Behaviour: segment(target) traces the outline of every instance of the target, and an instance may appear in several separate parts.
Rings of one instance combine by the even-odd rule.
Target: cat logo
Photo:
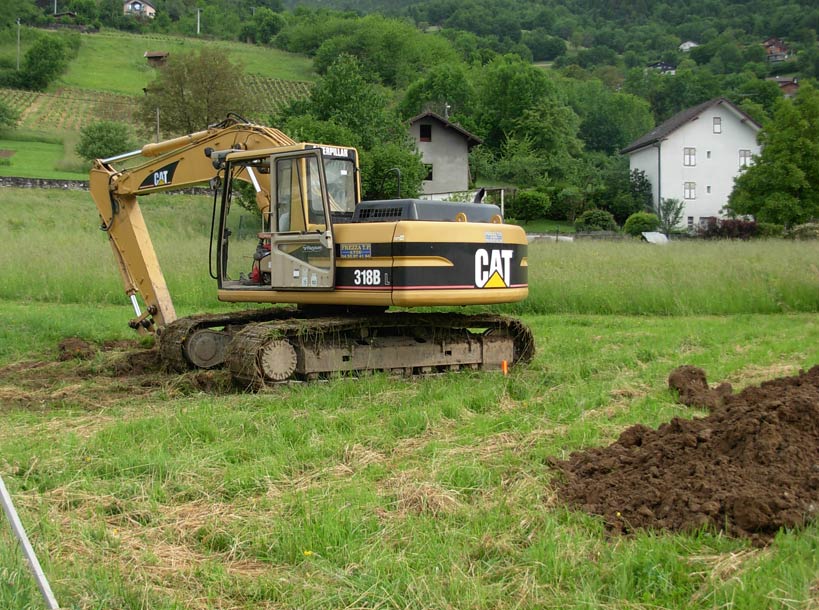
[[[488,250],[481,248],[475,252],[475,285],[479,288],[505,288],[509,287],[511,276],[511,263],[513,256],[513,251],[506,249],[496,249]]]
[[[162,167],[147,175],[143,182],[140,185],[140,189],[161,187],[171,184],[173,181],[175,171],[179,162],[178,160],[174,162]]]
[[[168,170],[158,171],[153,174],[154,178],[154,186],[160,186],[165,184],[169,182],[168,177]]]

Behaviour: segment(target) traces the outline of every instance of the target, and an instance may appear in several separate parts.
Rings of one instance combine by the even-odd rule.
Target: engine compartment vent
[[[370,222],[377,221],[397,221],[404,218],[404,208],[400,207],[364,207],[360,206],[354,217],[354,221],[366,221]]]
[[[414,199],[400,199],[396,200],[368,201],[359,203],[350,222],[393,222],[405,220],[449,222],[456,221],[460,214],[466,217],[468,222],[492,222],[492,218],[500,218],[500,209],[497,205],[478,203],[464,203]]]

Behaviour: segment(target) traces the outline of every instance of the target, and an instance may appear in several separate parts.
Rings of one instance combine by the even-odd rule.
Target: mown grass
[[[69,335],[99,342],[126,337],[129,312],[89,194],[1,189],[0,196],[0,465],[63,606],[71,608],[179,609],[204,608],[736,608],[811,608],[819,581],[819,526],[783,533],[765,550],[706,531],[682,535],[648,531],[629,538],[609,538],[598,519],[560,506],[548,460],[582,448],[610,443],[631,423],[656,426],[673,418],[703,415],[676,403],[666,386],[668,371],[683,363],[704,367],[712,381],[727,380],[739,387],[797,371],[819,361],[819,321],[806,291],[815,285],[816,246],[807,243],[675,244],[666,249],[627,243],[534,244],[529,257],[534,306],[520,308],[538,341],[535,360],[509,375],[464,373],[410,380],[381,375],[275,387],[265,393],[203,392],[185,376],[118,378],[104,353],[88,361],[56,363],[56,341]],[[210,204],[204,197],[156,197],[142,205],[182,314],[216,306],[205,263]],[[38,601],[9,536],[0,534],[0,608],[37,607]],[[725,282],[741,292],[728,316],[718,301]],[[678,285],[698,290],[668,302],[664,293]],[[655,296],[635,300],[624,284]],[[610,291],[594,313],[590,304]],[[586,313],[559,310],[585,306]]]
[[[82,164],[73,149],[72,144],[76,143],[76,137],[61,137],[60,141],[54,142],[23,140],[21,136],[13,139],[0,138],[0,150],[11,151],[12,155],[3,157],[3,161],[0,165],[0,176],[13,176],[31,178],[43,178],[77,180],[88,180],[88,173],[79,171]],[[53,135],[50,139],[54,140]]]
[[[700,413],[675,404],[664,383],[668,370],[683,362],[703,365],[715,379],[726,379],[742,385],[797,369],[819,357],[819,326],[814,315],[716,317],[526,316],[539,339],[535,362],[505,378],[497,374],[458,374],[419,380],[397,380],[381,376],[281,387],[260,395],[207,395],[171,385],[135,400],[101,400],[96,407],[72,401],[70,386],[61,386],[61,398],[24,407],[6,406],[0,436],[3,471],[49,567],[56,593],[67,608],[312,608],[361,607],[440,608],[600,607],[613,608],[781,608],[806,606],[819,569],[819,529],[782,533],[768,550],[706,532],[683,535],[644,532],[632,538],[608,538],[598,520],[559,506],[547,458],[612,441],[624,427],[637,422],[651,425]],[[56,307],[38,303],[25,313],[0,302],[4,320],[45,319]],[[0,603],[13,608],[23,593],[0,582]],[[95,316],[101,308],[76,307],[79,318]],[[103,361],[82,365],[105,376]]]
[[[148,65],[143,53],[147,51],[167,51],[172,54],[189,52],[205,45],[222,50],[227,58],[241,63],[247,73],[285,80],[308,81],[315,80],[311,59],[270,48],[240,43],[165,36],[144,36],[104,30],[100,33],[83,35],[82,42],[77,58],[70,63],[67,71],[58,84],[85,89],[135,95],[142,95],[142,90],[155,76],[155,70]]]

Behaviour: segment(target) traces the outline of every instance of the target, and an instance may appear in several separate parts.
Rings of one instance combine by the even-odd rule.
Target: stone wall
[[[80,180],[69,180],[34,178],[12,177],[0,177],[0,188],[5,187],[50,189],[89,191],[89,182]],[[212,190],[206,187],[192,187],[188,188],[166,191],[167,194],[181,194],[204,195],[212,194]]]
[[[35,188],[50,189],[73,190],[88,190],[89,186],[88,181],[74,180],[65,180],[34,178],[10,177],[0,177],[0,187]]]

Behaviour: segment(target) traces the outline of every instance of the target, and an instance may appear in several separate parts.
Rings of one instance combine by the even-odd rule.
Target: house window
[[[692,148],[686,147],[684,150],[684,166],[696,166],[696,148]]]
[[[717,134],[722,133],[722,126],[721,117],[713,117],[713,133]]]
[[[706,157],[707,159],[711,159],[711,151],[709,150],[707,151],[706,152]]]
[[[711,187],[712,186],[708,185],[706,187],[706,191],[709,195],[711,192]]]
[[[420,124],[420,142],[431,142],[431,132],[432,124]]]
[[[751,163],[751,151],[747,149],[740,149],[739,152],[739,167],[748,167]]]
[[[424,164],[424,165],[427,170],[427,176],[423,179],[426,181],[432,181],[433,179],[433,165],[431,164]]]
[[[692,230],[694,227],[694,218],[693,216],[689,216],[688,218],[687,216],[687,225],[689,230]]]
[[[696,199],[696,182],[684,182],[684,199],[688,200],[692,199]]]

